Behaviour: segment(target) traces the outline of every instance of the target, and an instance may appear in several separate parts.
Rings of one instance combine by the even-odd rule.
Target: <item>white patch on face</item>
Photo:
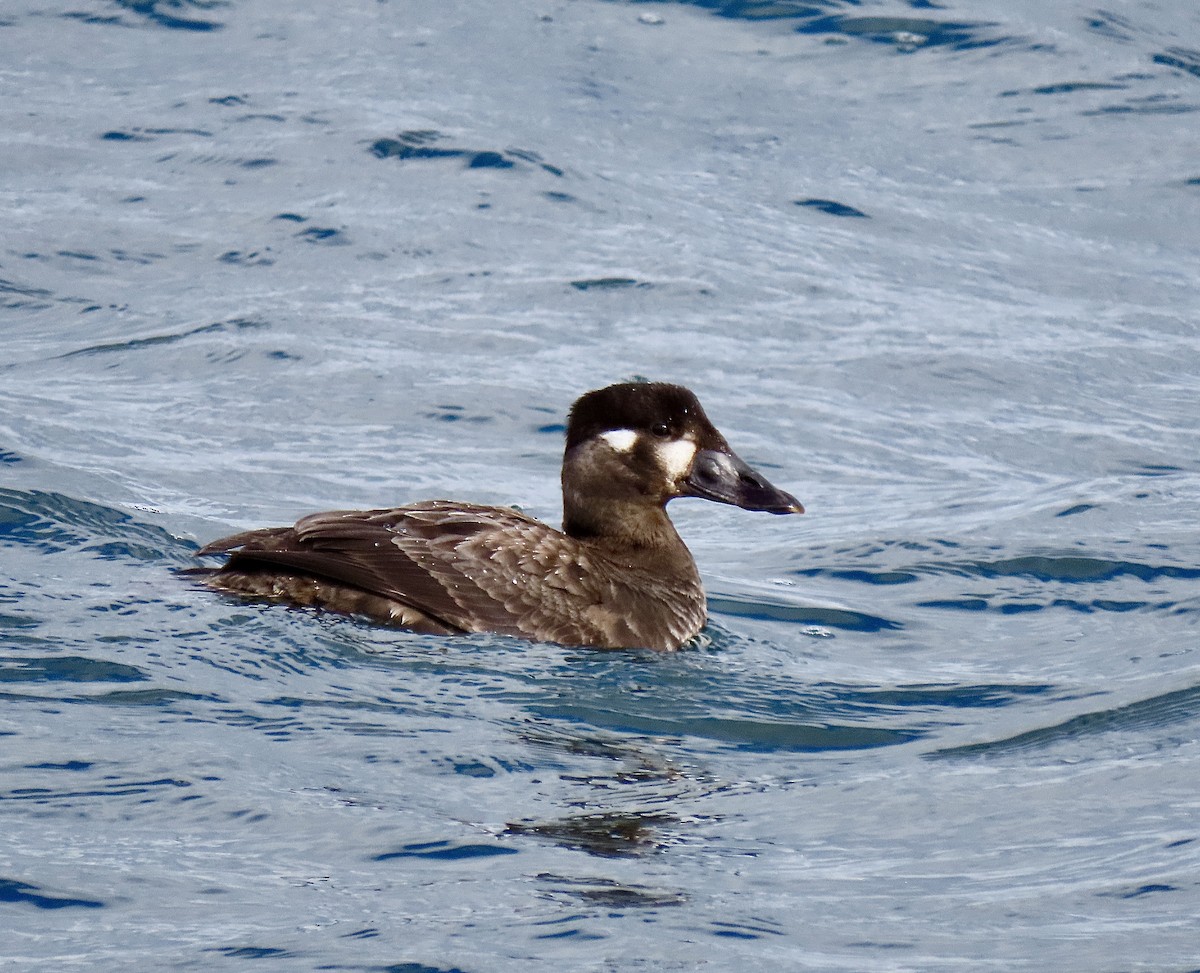
[[[655,448],[658,458],[665,472],[673,479],[678,480],[687,475],[690,470],[697,451],[697,446],[695,442],[689,439],[677,439],[660,444]]]
[[[600,438],[607,442],[611,448],[620,453],[630,452],[640,436],[634,429],[615,429],[601,434]]]

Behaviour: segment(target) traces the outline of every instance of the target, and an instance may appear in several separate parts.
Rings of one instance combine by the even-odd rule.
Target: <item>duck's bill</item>
[[[768,512],[776,514],[803,513],[804,509],[801,503],[789,494],[775,487],[732,452],[710,449],[698,451],[694,459],[691,470],[683,484],[684,496],[696,497],[733,505],[749,510]]]

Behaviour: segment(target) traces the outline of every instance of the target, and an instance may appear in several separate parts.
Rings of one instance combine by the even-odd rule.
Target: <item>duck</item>
[[[803,514],[803,505],[740,459],[704,412],[695,394],[684,386],[658,382],[613,384],[581,395],[569,410],[561,474],[563,517],[561,531],[514,508],[433,499],[387,509],[313,513],[288,526],[254,529],[215,540],[200,549],[199,556],[226,555],[220,567],[192,569],[207,587],[230,596],[325,610],[431,636],[490,633],[575,647],[676,651],[698,634],[707,622],[705,590],[695,562],[665,510],[671,500],[690,497],[773,514]]]

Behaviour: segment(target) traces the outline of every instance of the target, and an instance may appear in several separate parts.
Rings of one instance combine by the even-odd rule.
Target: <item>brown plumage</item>
[[[803,512],[797,500],[770,485],[734,455],[690,391],[678,386],[645,383],[613,386],[584,395],[571,410],[563,466],[564,528],[561,532],[516,510],[439,500],[390,509],[312,514],[291,526],[248,531],[210,543],[200,554],[230,554],[223,568],[201,569],[206,585],[234,594],[333,610],[424,633],[492,632],[534,640],[609,648],[640,647],[673,651],[702,628],[706,620],[704,592],[694,561],[666,515],[665,503],[678,496],[696,496],[777,513]]]

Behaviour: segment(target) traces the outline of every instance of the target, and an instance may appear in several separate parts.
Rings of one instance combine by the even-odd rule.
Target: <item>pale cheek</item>
[[[669,477],[677,480],[688,474],[696,453],[696,444],[689,440],[677,440],[657,446],[656,452],[662,467]]]

